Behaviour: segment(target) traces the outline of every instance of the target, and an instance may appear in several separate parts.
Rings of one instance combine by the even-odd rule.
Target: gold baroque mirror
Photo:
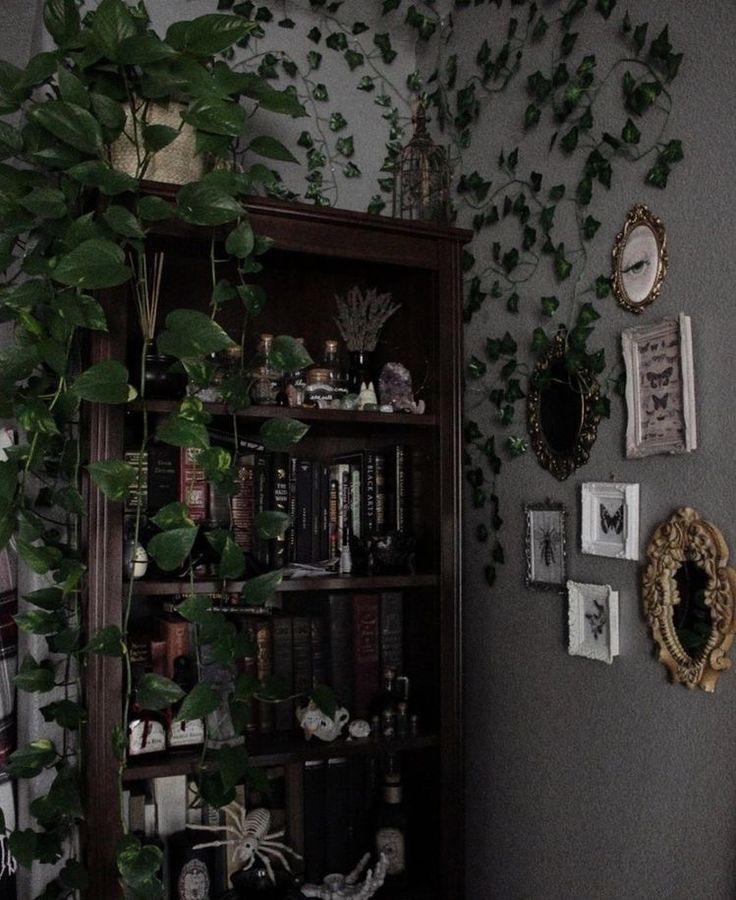
[[[594,373],[585,367],[569,372],[566,363],[566,330],[561,327],[548,350],[539,357],[531,377],[527,400],[527,425],[532,446],[540,464],[560,480],[565,479],[588,460],[591,447],[595,441],[600,416],[596,411],[596,403],[600,394],[600,387]]]
[[[658,297],[667,268],[666,234],[662,222],[643,205],[636,205],[630,211],[623,229],[616,237],[613,253],[612,289],[619,303],[625,308],[635,313],[640,313]]]
[[[668,668],[673,681],[712,692],[720,674],[732,665],[727,655],[734,638],[734,598],[736,594],[736,571],[728,565],[729,551],[723,535],[717,527],[702,519],[695,509],[686,507],[677,510],[670,518],[655,529],[647,550],[648,563],[643,579],[643,598],[644,610],[655,641],[659,648],[659,660]]]

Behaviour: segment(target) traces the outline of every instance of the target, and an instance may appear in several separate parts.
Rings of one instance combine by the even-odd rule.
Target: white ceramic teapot
[[[343,707],[336,708],[334,720],[327,716],[311,699],[307,706],[297,708],[296,716],[308,740],[315,734],[319,739],[328,742],[338,737],[343,728],[349,719],[349,711]]]

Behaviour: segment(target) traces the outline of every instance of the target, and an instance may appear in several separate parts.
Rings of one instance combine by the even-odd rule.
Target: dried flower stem
[[[145,253],[138,254],[136,267],[131,253],[129,257],[132,268],[137,268],[137,276],[135,283],[136,302],[143,339],[146,344],[151,344],[154,338],[165,253],[159,252],[154,255],[152,278],[152,282],[149,286],[147,261]]]
[[[400,304],[394,304],[390,293],[379,294],[376,289],[369,289],[364,296],[358,286],[353,286],[344,299],[335,294],[338,312],[334,319],[349,351],[371,351],[375,350],[380,332],[388,319],[400,308]]]

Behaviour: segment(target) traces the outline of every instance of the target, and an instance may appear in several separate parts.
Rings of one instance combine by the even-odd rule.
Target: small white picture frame
[[[632,458],[662,453],[687,453],[697,448],[691,321],[689,316],[680,313],[678,320],[666,320],[657,324],[631,328],[622,331],[622,344],[626,373],[626,400],[628,416],[626,440],[626,456]]]
[[[620,559],[639,560],[639,483],[592,482],[582,484],[581,495],[581,547],[583,553]]]
[[[525,529],[526,583],[527,587],[564,593],[567,576],[566,537],[566,510],[563,504],[548,501],[543,503],[531,503],[525,505]]]
[[[567,581],[569,638],[568,651],[570,655],[581,656],[610,664],[619,653],[619,594],[608,585],[589,584]]]

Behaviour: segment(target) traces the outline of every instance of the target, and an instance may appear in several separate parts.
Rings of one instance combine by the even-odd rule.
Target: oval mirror
[[[623,229],[617,236],[613,250],[613,263],[612,286],[614,294],[621,305],[632,312],[640,313],[658,297],[667,269],[666,235],[663,224],[643,205],[637,205],[630,211]]]
[[[669,520],[659,525],[654,531],[647,550],[648,563],[643,579],[643,598],[644,610],[658,648],[659,660],[668,668],[673,681],[682,683],[691,688],[699,687],[706,691],[713,691],[720,673],[732,665],[727,655],[734,638],[734,598],[736,594],[736,571],[727,565],[729,553],[724,537],[717,527],[702,519],[696,510],[687,507],[677,510]]]
[[[595,374],[586,368],[570,373],[565,366],[566,332],[562,327],[552,342],[550,349],[539,358],[531,378],[527,401],[527,424],[532,446],[541,465],[560,480],[564,480],[577,468],[586,462],[596,437],[599,418],[595,411],[595,402],[598,398],[600,390]]]

